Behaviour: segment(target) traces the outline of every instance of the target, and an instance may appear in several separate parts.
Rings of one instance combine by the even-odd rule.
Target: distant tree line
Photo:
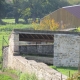
[[[18,23],[19,21],[18,22],[19,18],[23,18],[26,22],[27,23],[29,18],[31,18],[33,19],[34,22],[36,18],[41,18],[46,15],[49,14],[49,13],[54,11],[64,6],[67,6],[72,5],[68,2],[66,1],[68,0],[11,0],[13,1],[10,0],[10,2],[8,1],[9,2],[5,2],[5,0],[0,0],[0,21],[1,23],[1,19],[6,17],[7,18],[15,18],[15,23]]]

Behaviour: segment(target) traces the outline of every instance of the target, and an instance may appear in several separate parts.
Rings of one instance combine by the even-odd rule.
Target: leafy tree
[[[12,17],[14,13],[15,23],[18,23],[18,21],[20,17],[24,18],[27,23],[28,18],[32,18],[34,22],[36,19],[37,18],[41,18],[46,15],[50,13],[51,12],[52,12],[61,7],[65,6],[70,5],[67,1],[68,0],[11,0],[14,2],[11,4],[11,2],[9,7],[8,5],[8,10],[7,8],[8,12],[7,16],[11,15]],[[11,9],[10,6],[12,5],[13,7],[13,9]],[[13,10],[13,13],[12,11]]]
[[[80,0],[65,0],[72,5],[80,4]]]
[[[60,5],[59,3],[60,7],[68,6],[72,5],[66,0],[60,0]]]
[[[13,18],[14,16],[13,11],[13,7],[12,3],[9,4],[8,2],[5,6],[5,11],[6,15],[5,13],[7,19],[8,18]]]
[[[5,14],[5,8],[4,3],[5,5],[5,0],[0,0],[0,23],[2,23],[1,18],[3,18]]]
[[[24,10],[22,11],[23,15],[26,19],[31,18],[33,19],[34,22],[37,16],[37,18],[40,17],[41,17],[42,13],[42,4],[44,0],[27,0],[26,2],[25,0]],[[26,12],[26,13],[25,14],[25,12]]]
[[[54,31],[58,29],[59,25],[57,22],[54,22],[56,21],[48,16],[47,16],[41,21],[40,25],[40,29],[43,30],[49,30]]]
[[[25,20],[27,24],[28,23],[28,19],[30,16],[31,15],[30,8],[26,8],[23,12],[22,10],[22,16]]]
[[[57,22],[54,22],[56,21],[48,16],[47,16],[39,23],[41,24],[36,24],[37,22],[36,23],[34,22],[32,23],[35,30],[47,30],[54,31],[58,29],[59,25]]]
[[[19,1],[20,0],[13,0],[13,5],[14,3],[13,8],[14,6],[14,12],[13,10],[14,13],[15,23],[18,23],[19,18],[20,14],[19,4],[20,6]]]

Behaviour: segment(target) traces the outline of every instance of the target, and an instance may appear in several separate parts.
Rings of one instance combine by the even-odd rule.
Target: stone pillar
[[[19,34],[18,34],[14,32],[10,35],[9,42],[9,46],[8,59],[8,67],[12,67],[13,61],[13,55],[18,55],[19,53]]]
[[[13,52],[13,55],[15,55],[19,54],[19,34],[15,33],[12,33],[10,39],[9,40],[9,44],[11,52]]]

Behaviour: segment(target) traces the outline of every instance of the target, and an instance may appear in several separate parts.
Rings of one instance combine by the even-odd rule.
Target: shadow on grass
[[[58,67],[50,65],[49,64],[50,67],[56,70],[59,69],[64,69],[68,70],[66,69],[71,70],[78,70],[78,68],[76,67],[64,67],[62,66]]]

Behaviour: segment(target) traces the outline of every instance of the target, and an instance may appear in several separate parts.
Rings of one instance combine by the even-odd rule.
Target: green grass
[[[12,31],[14,29],[31,29],[32,28],[32,24],[8,24],[4,25],[0,25],[0,32],[4,32],[4,30],[7,34],[8,31]]]
[[[17,75],[19,80],[38,80],[37,76],[33,73],[29,74],[30,73],[23,73],[19,71],[11,69],[4,69],[4,71],[5,71],[12,74],[16,74]]]
[[[0,80],[15,80],[13,78],[9,76],[4,74],[0,74]]]
[[[11,23],[15,23],[15,19],[2,19],[3,22],[11,24]],[[24,20],[23,19],[19,19],[19,22],[24,22]]]
[[[69,71],[70,73],[71,76],[76,73],[78,72],[78,68],[72,67],[62,67],[50,66],[52,68],[58,71],[67,76],[69,76]]]

